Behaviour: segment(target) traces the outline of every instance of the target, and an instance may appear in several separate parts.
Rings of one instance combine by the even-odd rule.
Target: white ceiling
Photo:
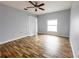
[[[59,11],[71,8],[71,6],[72,2],[70,1],[38,1],[39,5],[41,3],[45,3],[45,5],[41,7],[45,9],[45,11],[39,10],[36,12],[34,11],[36,10],[32,9],[27,10],[27,12],[34,14],[39,15],[47,13]],[[24,8],[28,6],[33,6],[27,1],[1,1],[0,3],[2,3],[9,6],[16,8],[20,10],[21,10],[25,11]]]

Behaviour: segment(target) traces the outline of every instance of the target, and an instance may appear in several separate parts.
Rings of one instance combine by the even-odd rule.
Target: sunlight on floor
[[[45,50],[46,50],[48,54],[52,56],[52,53],[56,54],[57,53],[60,46],[58,37],[54,36],[47,36],[45,42]],[[51,51],[52,51],[52,52],[51,53]]]

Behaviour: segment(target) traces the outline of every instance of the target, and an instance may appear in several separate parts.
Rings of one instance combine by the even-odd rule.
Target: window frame
[[[57,32],[57,23],[57,19],[54,20],[48,20],[47,25],[47,31],[53,32]],[[56,20],[56,24],[50,24],[52,25],[48,24],[51,23],[48,21],[52,21],[53,22],[54,21],[55,22]],[[52,26],[50,27],[53,27],[54,30],[53,30],[48,27]],[[54,28],[55,26],[56,28]]]

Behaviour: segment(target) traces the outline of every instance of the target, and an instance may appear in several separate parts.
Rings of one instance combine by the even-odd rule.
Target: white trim
[[[74,51],[72,43],[71,38],[69,38],[70,42],[71,48],[73,55],[74,58],[77,58]]]
[[[41,34],[45,34],[52,35],[64,37],[68,37],[69,39],[69,36],[64,35],[56,33],[57,32],[49,32],[45,33],[39,32]]]
[[[6,41],[2,42],[0,42],[0,46],[2,44],[4,44],[8,42],[16,40],[24,37],[31,36],[33,35],[25,35],[27,36],[22,36],[10,39]]]
[[[79,58],[78,55],[75,54],[75,52],[73,44],[71,37],[70,38],[70,43],[73,55],[74,58]]]

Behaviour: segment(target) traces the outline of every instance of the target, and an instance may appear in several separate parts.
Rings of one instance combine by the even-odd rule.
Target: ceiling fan
[[[44,3],[38,4],[38,2],[36,1],[33,2],[31,1],[28,2],[34,6],[27,7],[23,9],[26,10],[28,10],[30,8],[34,8],[36,12],[38,9],[42,10],[46,10],[42,8],[41,7],[45,5]]]

